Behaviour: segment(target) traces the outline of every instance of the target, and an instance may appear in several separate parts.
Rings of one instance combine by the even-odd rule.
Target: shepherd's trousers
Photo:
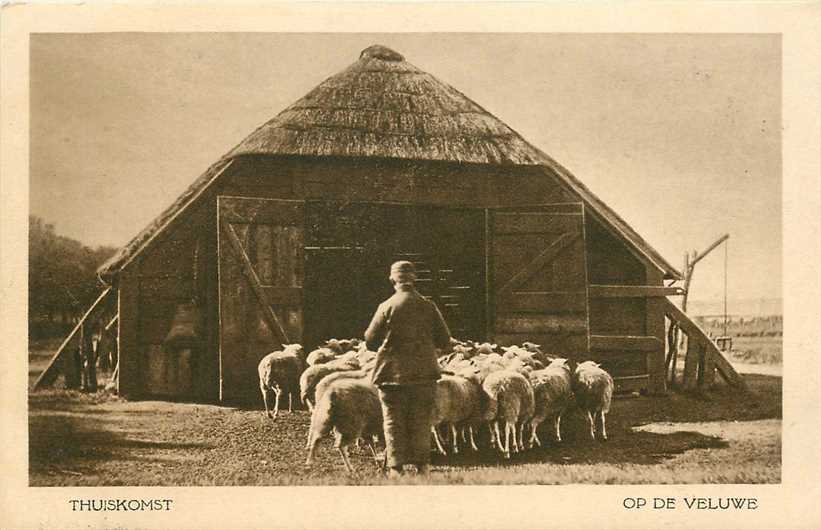
[[[407,464],[424,465],[429,463],[432,414],[436,387],[435,383],[425,383],[406,385],[381,385],[378,390],[382,408],[388,467],[397,467]]]

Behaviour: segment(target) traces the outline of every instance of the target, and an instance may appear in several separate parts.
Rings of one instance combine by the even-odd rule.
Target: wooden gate
[[[563,356],[586,357],[589,350],[589,333],[587,275],[584,234],[584,208],[580,202],[514,208],[493,209],[488,212],[489,301],[492,308],[491,335],[501,344],[519,344],[527,340],[541,344],[545,353],[555,353]]]
[[[303,255],[304,241],[304,204],[300,201],[294,201],[220,196],[217,200],[219,227],[218,247],[219,263],[219,305],[220,401],[234,401],[258,398],[257,365],[263,356],[287,343],[301,342],[303,329],[302,316]]]

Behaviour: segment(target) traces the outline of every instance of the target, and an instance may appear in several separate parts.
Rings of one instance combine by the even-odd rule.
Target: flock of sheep
[[[437,382],[432,438],[435,450],[444,455],[459,452],[461,444],[478,451],[476,440],[481,428],[489,432],[489,444],[507,458],[514,453],[542,444],[538,434],[539,425],[548,421],[555,441],[561,442],[561,416],[574,401],[588,420],[590,438],[607,439],[605,416],[609,410],[614,387],[613,378],[593,361],[578,363],[544,354],[538,345],[526,342],[522,346],[499,347],[494,344],[452,340],[452,350],[440,356],[441,377]],[[311,410],[311,421],[307,440],[308,458],[306,464],[310,465],[321,439],[331,435],[347,469],[353,472],[348,455],[348,447],[363,440],[377,460],[374,443],[382,438],[382,412],[377,391],[370,378],[376,355],[359,339],[331,340],[307,355],[299,344],[287,345],[263,358],[259,365],[260,387],[267,417],[276,418],[281,397],[287,396],[290,411],[295,396]]]

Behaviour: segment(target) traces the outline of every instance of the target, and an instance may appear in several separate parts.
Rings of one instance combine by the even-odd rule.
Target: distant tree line
[[[56,234],[54,225],[36,216],[29,216],[29,334],[31,338],[38,338],[66,333],[82,314],[93,302],[103,288],[96,275],[97,268],[115,252],[116,248],[105,246],[89,247],[76,240]]]

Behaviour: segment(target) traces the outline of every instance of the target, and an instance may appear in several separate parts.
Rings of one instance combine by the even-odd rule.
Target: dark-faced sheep
[[[524,423],[532,417],[534,410],[534,396],[532,386],[525,377],[518,373],[506,370],[501,370],[490,373],[484,380],[482,386],[484,391],[488,398],[488,405],[485,417],[487,421],[492,423],[491,436],[506,458],[510,458],[511,446],[510,439],[513,438],[513,451],[517,452],[523,448],[522,443]],[[505,429],[505,441],[503,445],[499,425],[500,421],[504,423]]]
[[[553,361],[546,368],[531,372],[530,379],[534,391],[535,409],[531,423],[531,434],[529,442],[531,446],[535,443],[541,446],[541,442],[538,437],[537,430],[540,424],[550,418],[553,422],[555,441],[561,442],[560,424],[562,415],[570,405],[573,399],[571,370],[566,359],[560,358]]]
[[[278,414],[281,394],[285,393],[288,397],[288,409],[290,413],[293,409],[293,397],[298,395],[299,379],[304,363],[304,352],[300,344],[283,345],[283,351],[275,351],[265,356],[260,362],[258,366],[259,382],[265,408],[265,414],[270,418],[276,418]],[[272,413],[269,404],[271,391],[275,394],[275,401]]]
[[[365,378],[343,378],[332,382],[316,403],[311,418],[309,449],[306,465],[311,465],[320,440],[334,432],[334,446],[338,451],[349,473],[354,471],[348,456],[348,447],[362,438],[370,448],[375,460],[377,456],[373,444],[374,437],[382,437],[382,411],[376,387]]]
[[[578,406],[587,416],[589,424],[591,438],[596,440],[597,423],[600,423],[599,433],[603,440],[607,440],[605,416],[609,411],[614,387],[614,383],[612,377],[596,363],[592,361],[585,361],[577,366],[573,375],[573,388]]]

